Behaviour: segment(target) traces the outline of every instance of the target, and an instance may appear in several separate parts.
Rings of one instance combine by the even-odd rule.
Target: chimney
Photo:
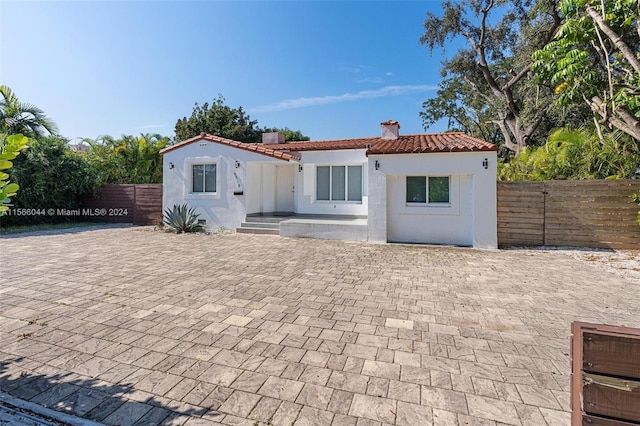
[[[262,142],[264,145],[277,144],[281,144],[285,143],[285,138],[284,134],[280,134],[279,132],[272,132],[268,133],[263,133],[262,136]]]
[[[393,120],[389,120],[381,123],[382,132],[381,139],[392,140],[398,139],[399,135],[399,130],[400,126],[398,121]]]

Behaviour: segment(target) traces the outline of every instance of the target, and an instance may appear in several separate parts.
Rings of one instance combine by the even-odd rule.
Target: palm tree
[[[90,145],[90,149],[83,154],[91,162],[97,164],[102,174],[102,178],[105,183],[127,183],[131,184],[162,183],[162,157],[158,152],[170,143],[170,139],[157,134],[142,134],[138,137],[131,135],[123,135],[117,139],[107,135],[98,137],[96,140],[86,139],[83,140]]]
[[[43,136],[47,133],[55,135],[59,132],[56,124],[46,116],[42,110],[32,104],[20,102],[17,97],[8,86],[1,85],[0,88],[0,133],[13,134],[21,133],[26,136],[33,137],[38,137]]]

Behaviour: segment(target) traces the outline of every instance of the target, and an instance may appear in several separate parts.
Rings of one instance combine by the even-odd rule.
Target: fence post
[[[137,202],[137,196],[136,191],[137,185],[133,185],[134,190],[133,195],[133,223],[135,226],[137,222],[136,220]]]

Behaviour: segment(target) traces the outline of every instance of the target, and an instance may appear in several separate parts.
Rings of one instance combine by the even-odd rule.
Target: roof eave
[[[214,136],[209,134],[201,133],[201,134],[164,149],[159,152],[163,155],[169,152],[202,140],[228,146],[235,148],[244,150],[288,162],[292,160],[296,162],[300,162],[300,157],[261,146],[258,144],[251,144],[224,138]]]
[[[401,151],[386,151],[366,150],[366,156],[373,155],[392,155],[396,154],[400,155],[415,154],[431,154],[454,153],[459,153],[490,152],[497,152],[499,148],[495,147],[491,147],[472,149],[457,149],[441,150]]]

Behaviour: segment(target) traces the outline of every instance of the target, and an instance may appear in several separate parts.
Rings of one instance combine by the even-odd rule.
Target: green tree
[[[44,211],[51,209],[74,209],[78,207],[79,197],[84,194],[95,193],[98,188],[96,184],[96,173],[79,154],[72,151],[68,145],[68,140],[57,136],[48,136],[30,140],[28,149],[13,161],[12,177],[20,186],[20,190],[12,200],[16,208],[33,209]],[[3,224],[21,224],[60,220],[60,217],[53,215],[34,215],[30,216],[9,216],[3,219]]]
[[[282,129],[274,128],[259,128],[257,120],[251,120],[250,117],[242,107],[234,108],[225,105],[225,99],[220,93],[217,98],[213,100],[212,104],[206,103],[201,106],[196,103],[189,118],[185,117],[178,120],[175,126],[175,135],[176,141],[182,141],[199,135],[203,132],[222,137],[242,142],[253,143],[261,142],[263,133],[277,131],[284,134],[286,141],[301,141],[310,139],[298,130],[292,130],[286,127]]]
[[[21,102],[8,86],[0,86],[0,133],[11,134],[22,134],[28,137],[36,137],[43,136],[47,134],[55,135],[58,131],[56,124],[46,116],[42,110],[32,104]]]
[[[220,93],[212,104],[205,103],[201,106],[196,103],[189,118],[185,117],[178,120],[175,126],[175,133],[177,141],[185,140],[196,136],[203,132],[243,142],[259,142],[261,139],[261,133],[257,125],[257,121],[251,120],[249,116],[242,107],[234,108],[225,105],[225,99]]]
[[[439,83],[439,87],[434,98],[429,99],[423,103],[423,109],[420,113],[425,130],[442,119],[447,119],[447,128],[452,131],[461,131],[465,133],[499,145],[503,144],[504,139],[498,127],[492,123],[494,119],[494,113],[481,94],[470,85],[456,78],[446,77]]]
[[[426,102],[422,116],[426,125],[440,118],[448,117],[456,124],[476,135],[486,137],[495,134],[494,126],[499,130],[503,145],[510,150],[517,152],[526,146],[543,143],[544,138],[539,129],[548,116],[551,94],[536,85],[530,77],[532,61],[530,56],[533,51],[542,47],[550,40],[562,20],[555,7],[555,0],[466,0],[455,2],[447,0],[442,3],[442,13],[438,15],[428,11],[424,24],[424,33],[419,41],[432,51],[437,47],[443,47],[451,40],[463,39],[465,47],[460,48],[453,57],[443,62],[442,75],[445,79],[438,95],[446,94],[442,101],[432,100]]]
[[[618,129],[640,141],[640,61],[638,57],[640,50],[640,34],[639,6],[637,0],[562,0],[559,9],[565,18],[554,39],[543,48],[533,54],[535,62],[534,69],[539,80],[554,86],[558,105],[588,105],[593,112],[596,126],[600,129]]]
[[[9,209],[11,201],[11,197],[15,196],[19,188],[19,185],[10,181],[9,169],[13,166],[13,161],[27,146],[28,142],[28,138],[20,134],[0,138],[0,217],[4,215]]]
[[[602,139],[597,131],[592,127],[578,130],[566,129],[559,129],[551,133],[545,145],[540,147],[528,147],[522,150],[507,163],[500,165],[498,175],[500,180],[530,180],[585,179],[629,178],[634,175],[637,166],[640,162],[640,153],[634,139],[620,131],[607,133]]]
[[[170,144],[170,139],[157,134],[141,134],[140,136],[124,135],[117,139],[110,136],[103,136],[95,140],[85,139],[84,141],[89,144],[90,148],[82,154],[97,172],[99,183],[104,184],[139,184],[162,183],[162,159],[159,151]]]

